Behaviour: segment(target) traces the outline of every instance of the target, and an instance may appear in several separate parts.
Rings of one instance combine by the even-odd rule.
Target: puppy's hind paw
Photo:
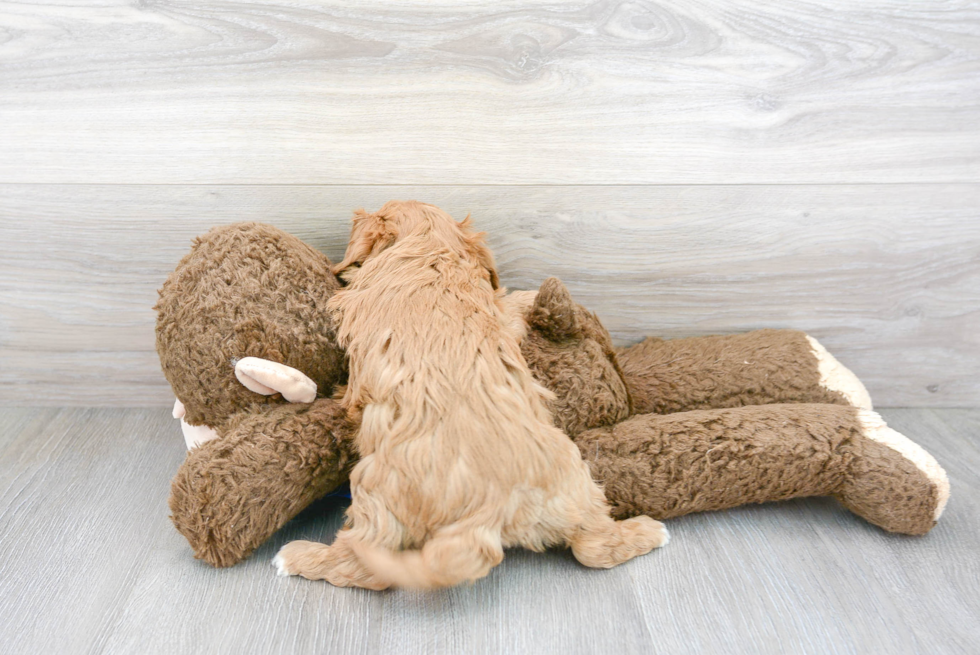
[[[272,565],[276,568],[277,576],[286,577],[293,575],[288,569],[285,559],[278,553],[271,561]]]
[[[666,527],[662,523],[644,515],[640,515],[621,522],[624,537],[626,541],[633,543],[641,553],[646,553],[653,549],[665,546],[670,542],[670,535]]]
[[[669,533],[664,525],[648,516],[642,515],[617,522],[608,519],[601,524],[601,529],[578,535],[571,543],[573,554],[584,565],[596,568],[610,568],[655,549],[666,545],[669,540]]]
[[[323,568],[323,559],[330,551],[329,547],[324,544],[310,541],[296,540],[282,546],[271,562],[276,568],[278,576],[288,576],[297,575],[312,579],[318,579],[322,578],[320,569]]]

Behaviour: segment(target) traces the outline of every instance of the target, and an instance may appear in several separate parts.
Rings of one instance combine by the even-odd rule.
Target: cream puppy
[[[284,546],[274,560],[280,574],[327,580],[336,585],[382,589],[390,586],[441,587],[482,578],[502,560],[504,547],[521,546],[535,551],[566,543],[580,562],[591,567],[611,567],[665,544],[669,535],[662,524],[644,515],[617,523],[574,443],[554,425],[546,403],[552,395],[534,380],[518,348],[526,325],[516,302],[509,302],[499,286],[491,252],[466,220],[459,224],[435,206],[412,202],[389,202],[376,214],[356,213],[346,256],[334,271],[346,270],[350,284],[328,303],[337,320],[339,340],[350,356],[350,380],[343,401],[349,412],[362,418],[356,442],[361,458],[351,474],[352,501],[345,526],[331,545],[297,540]]]

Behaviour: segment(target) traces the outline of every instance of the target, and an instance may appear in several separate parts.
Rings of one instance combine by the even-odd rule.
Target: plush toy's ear
[[[495,291],[500,287],[498,274],[495,265],[493,254],[485,244],[486,232],[472,232],[472,223],[470,215],[467,215],[465,219],[458,224],[463,232],[466,246],[469,250],[471,255],[487,270],[492,287]]]
[[[360,264],[370,255],[381,251],[393,244],[396,238],[396,233],[381,214],[370,214],[359,208],[355,213],[351,230],[350,240],[343,261],[333,266],[331,270],[336,275],[345,269],[355,264]]]
[[[545,280],[542,284],[527,318],[529,325],[538,329],[549,339],[556,342],[565,341],[579,336],[580,331],[576,318],[576,308],[569,292],[563,283],[558,278],[552,277]]]
[[[315,382],[300,371],[287,365],[255,357],[245,357],[237,362],[235,366],[236,377],[246,388],[263,395],[271,395],[279,391],[288,402],[311,403],[316,399],[317,387]]]

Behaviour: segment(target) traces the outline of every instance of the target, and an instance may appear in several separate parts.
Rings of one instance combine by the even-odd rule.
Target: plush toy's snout
[[[175,402],[172,414],[174,418],[180,420],[181,428],[187,449],[190,450],[199,446],[203,443],[210,441],[218,437],[217,432],[209,426],[205,425],[190,425],[185,421],[186,409],[183,404],[179,399],[175,399]]]

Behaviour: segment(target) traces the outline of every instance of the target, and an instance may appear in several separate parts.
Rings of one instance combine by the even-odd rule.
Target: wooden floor
[[[185,455],[178,428],[164,409],[3,409],[0,421],[0,653],[196,653],[586,653],[977,653],[980,637],[980,410],[893,409],[881,411],[890,424],[928,448],[949,472],[953,495],[941,523],[927,537],[915,538],[887,534],[859,520],[829,499],[809,499],[670,520],[673,539],[667,548],[607,572],[584,569],[566,552],[509,552],[503,564],[474,586],[433,593],[351,591],[293,578],[277,578],[268,561],[280,545],[293,538],[330,539],[340,524],[343,505],[325,500],[298,517],[247,562],[228,570],[215,570],[193,559],[188,547],[166,518],[169,479]]]

